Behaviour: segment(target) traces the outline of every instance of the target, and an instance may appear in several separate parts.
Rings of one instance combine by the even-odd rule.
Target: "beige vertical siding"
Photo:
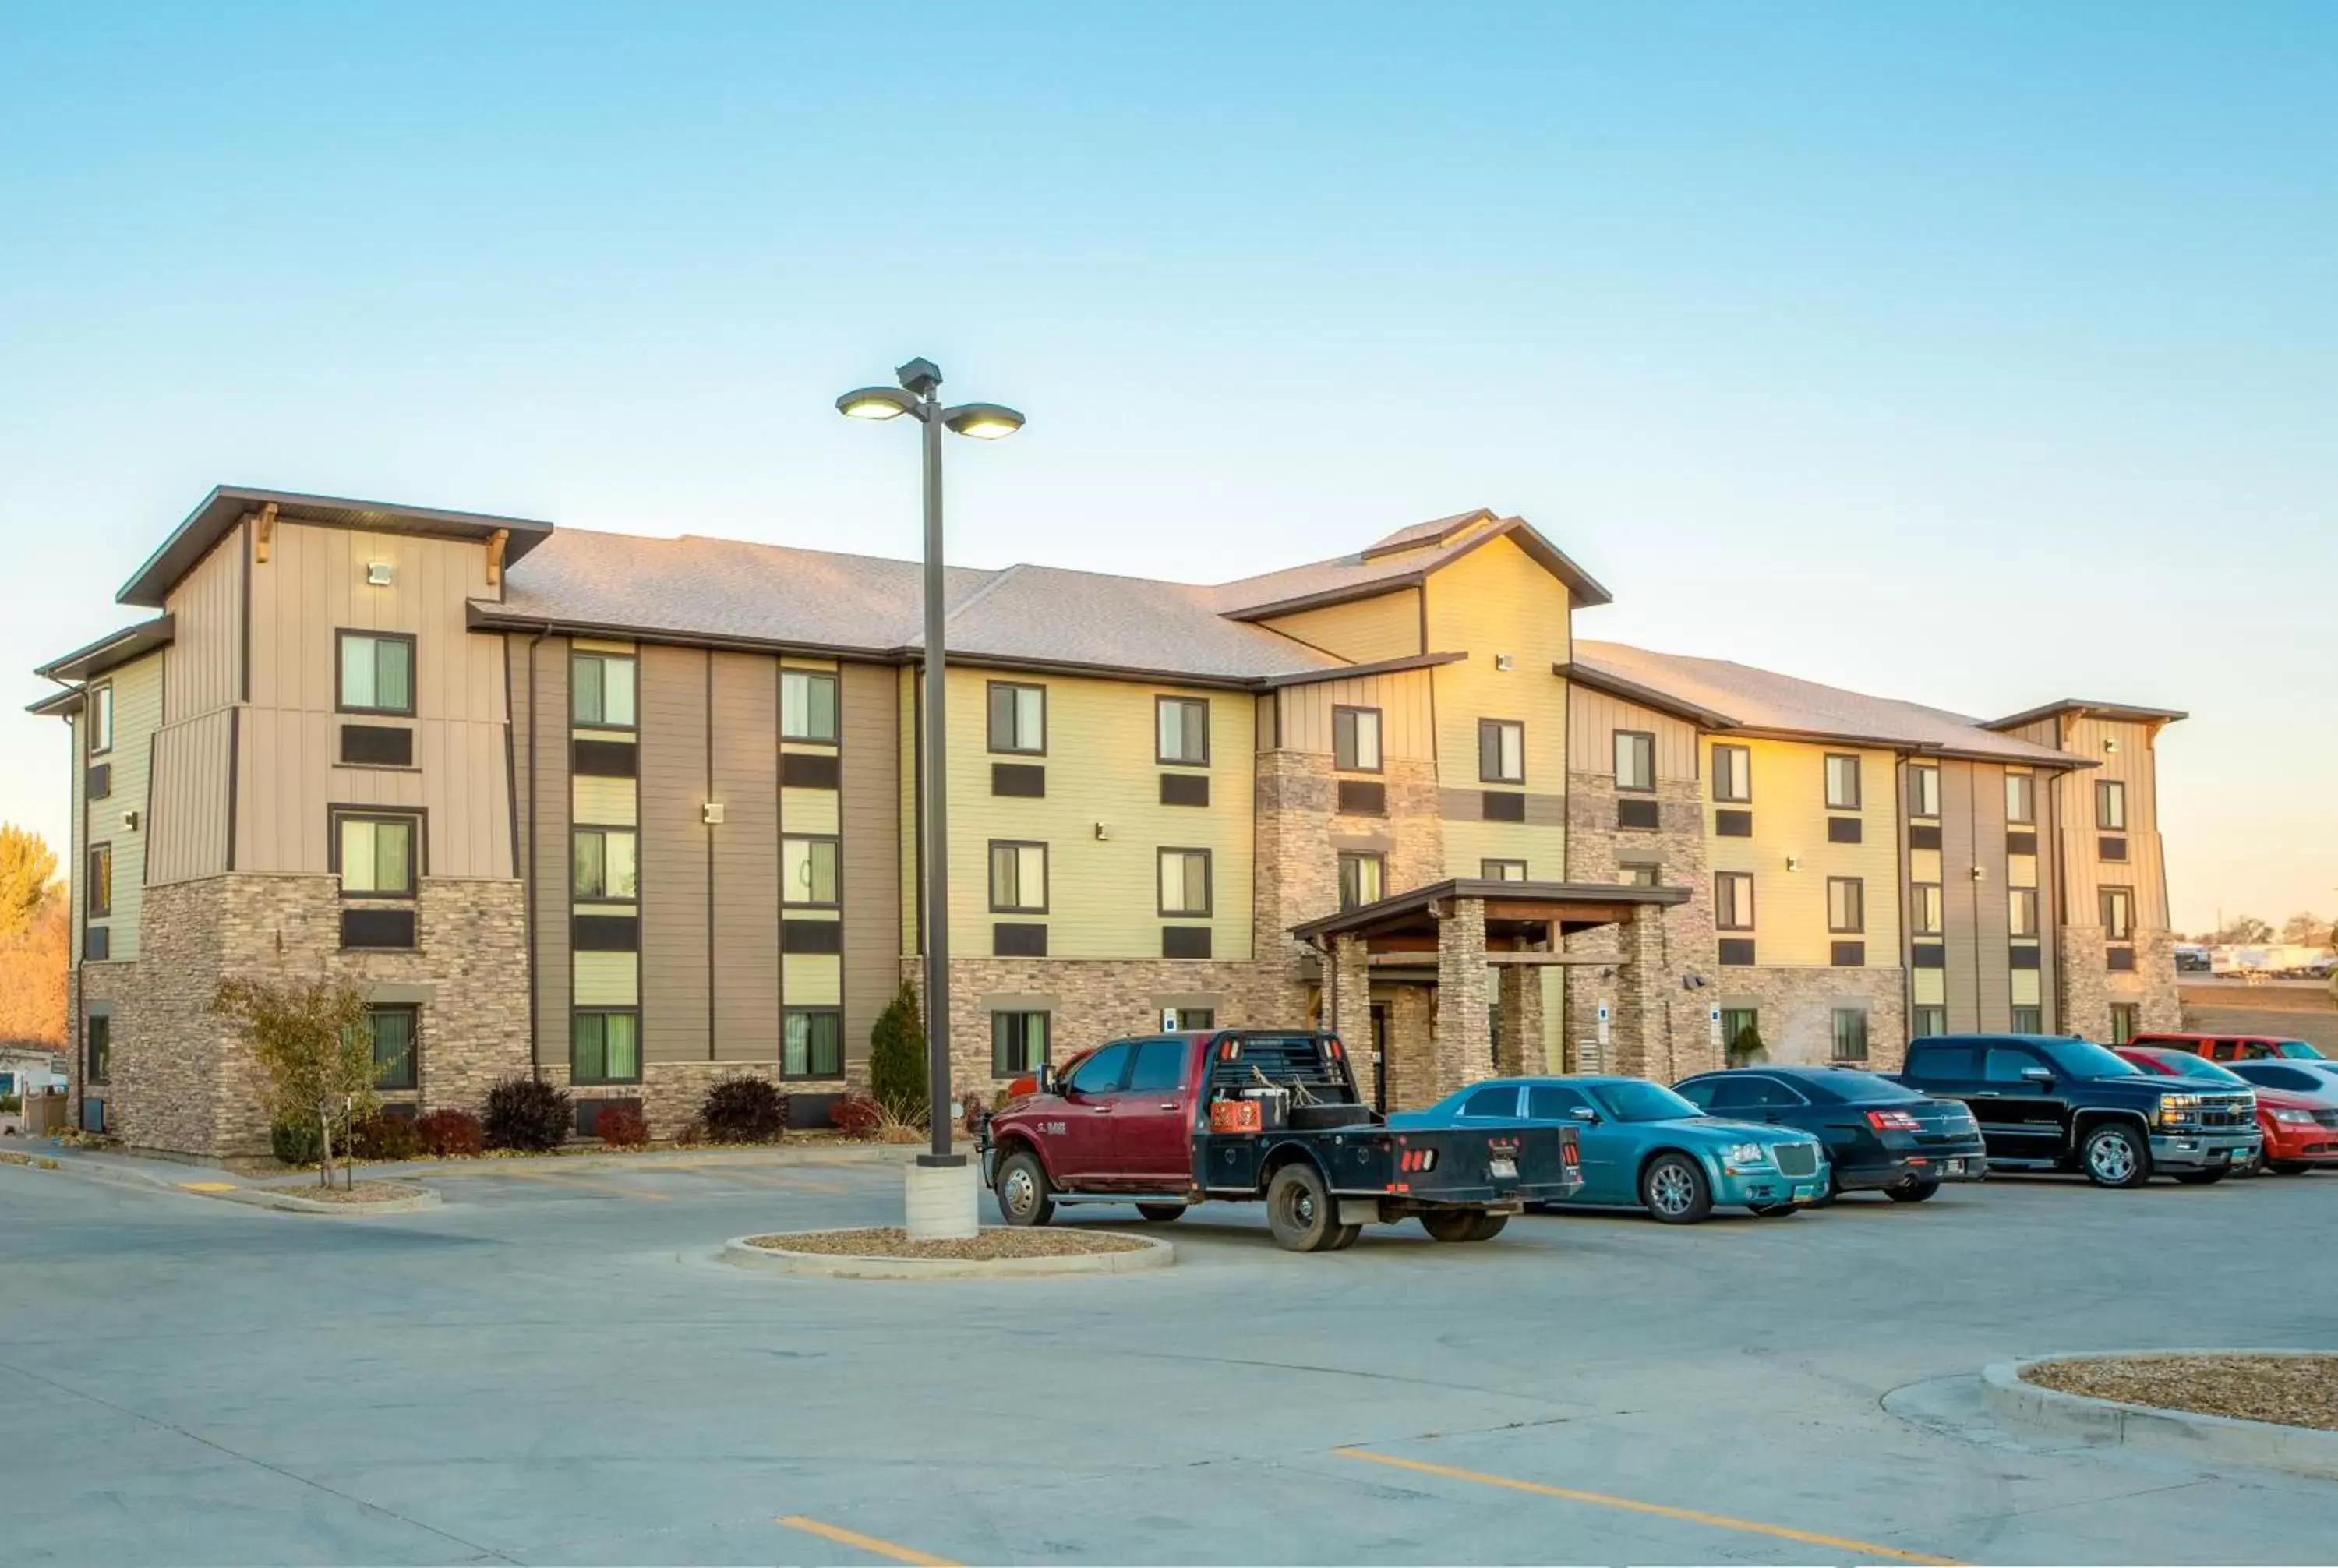
[[[512,699],[522,707],[516,721],[514,753],[522,789],[522,832],[529,853],[523,867],[528,877],[535,957],[534,975],[537,1061],[545,1064],[567,1063],[571,1051],[570,799],[569,689],[570,648],[567,639],[506,638]],[[526,710],[531,691],[531,661],[535,705],[533,714]]]
[[[865,1057],[869,1029],[899,987],[901,953],[900,883],[906,841],[898,830],[899,686],[896,671],[882,666],[847,663],[841,670],[840,720],[841,785],[840,799],[844,911],[842,972],[843,1037],[848,1062]]]
[[[1576,683],[1568,688],[1568,767],[1579,772],[1611,774],[1614,764],[1614,734],[1619,730],[1651,732],[1655,735],[1656,773],[1660,782],[1695,782],[1700,777],[1699,733],[1695,726],[1681,720]],[[1727,742],[1727,735],[1714,737],[1715,741]]]
[[[146,874],[150,887],[219,875],[228,870],[232,711],[222,708],[164,728],[156,737],[153,779],[149,790],[150,836]]]
[[[152,825],[150,783],[156,733],[162,724],[165,653],[159,651],[102,675],[93,685],[111,684],[113,691],[114,732],[112,750],[97,759],[77,754],[75,769],[84,770],[97,761],[111,766],[110,793],[106,799],[84,802],[85,845],[109,844],[112,856],[111,915],[90,922],[110,927],[110,957],[116,961],[134,959],[139,953],[143,891],[147,882],[147,857]],[[123,825],[125,812],[138,813],[135,829]],[[74,863],[75,876],[85,875],[85,858]]]
[[[1945,960],[1944,973],[1950,1028],[1966,1030],[1981,1027],[1983,989],[1979,949],[1980,902],[1988,893],[2002,898],[2002,877],[1993,884],[1976,884],[1971,873],[1978,855],[1976,791],[1979,786],[1974,763],[1945,759],[1940,765],[1942,850],[1940,855]]]
[[[2163,852],[2156,818],[2155,751],[2148,725],[2087,717],[2072,726],[2068,751],[2099,766],[2071,771],[2061,787],[2069,918],[2074,925],[2089,926],[2098,923],[2098,889],[2107,884],[2132,887],[2137,927],[2166,930],[2168,925]],[[2104,862],[2099,855],[2094,785],[2099,779],[2117,779],[2126,783],[2127,861]],[[2117,741],[2117,751],[2107,750],[2106,741]]]
[[[778,1059],[780,1025],[778,707],[777,662],[766,656],[719,652],[712,654],[712,799],[723,803],[725,821],[712,830],[714,1054],[721,1060],[771,1063]]]
[[[1367,599],[1273,617],[1261,623],[1350,662],[1365,663],[1413,656],[1428,651],[1421,646],[1422,621],[1420,591],[1407,588]]]
[[[174,621],[174,640],[169,651],[165,721],[173,724],[215,711],[241,700],[244,593],[249,523],[231,531],[169,593],[165,603]]]
[[[2049,1033],[2062,1032],[2059,1013],[2058,952],[2055,927],[2062,919],[2063,877],[2059,843],[2059,803],[2052,775],[2040,771],[2035,791],[2038,853],[2037,868],[2039,889],[2041,1026]]]
[[[1425,761],[1436,760],[1436,742],[1430,671],[1414,670],[1371,677],[1348,678],[1283,688],[1278,694],[1282,706],[1282,750],[1331,755],[1333,750],[1333,710],[1339,707],[1377,708],[1381,711],[1383,754],[1388,759]],[[1224,736],[1223,743],[1238,744],[1243,731],[1239,726]],[[1469,777],[1475,777],[1474,740]],[[1214,729],[1213,712],[1213,747],[1221,743]]]
[[[919,817],[918,777],[923,759],[918,726],[922,722],[919,698],[920,672],[914,667],[902,667],[895,671],[898,711],[897,754],[899,763],[898,838],[901,846],[899,900],[901,951],[912,955],[922,953],[920,894],[923,830]]]
[[[2009,863],[2006,847],[2003,767],[1978,762],[1965,765],[1970,769],[1972,866],[1980,873],[1976,880],[1969,868],[1965,877],[1973,889],[1974,939],[1979,1029],[2002,1033],[2011,1027],[2010,911],[2009,906]]]
[[[645,1061],[702,1061],[710,1058],[708,829],[702,808],[709,799],[707,693],[711,654],[700,650],[643,646],[639,652],[640,830],[643,1010]]]

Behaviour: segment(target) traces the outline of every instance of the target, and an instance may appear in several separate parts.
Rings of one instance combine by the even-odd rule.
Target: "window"
[[[1717,801],[1743,803],[1751,801],[1750,747],[1733,744],[1715,744],[1712,749],[1714,799]]]
[[[114,744],[114,691],[111,682],[91,688],[88,703],[88,751],[92,757],[110,751]]]
[[[641,1079],[639,1015],[635,1011],[577,1011],[573,1019],[572,1051],[572,1082],[582,1084],[637,1082]]]
[[[87,1017],[84,1034],[85,1054],[85,1085],[104,1085],[110,1083],[111,1040],[111,1019],[109,1014],[98,1014]]]
[[[113,887],[113,860],[110,844],[97,844],[88,850],[88,871],[85,898],[87,917],[103,918],[111,916]]]
[[[1043,1011],[993,1012],[991,1017],[993,1077],[1007,1077],[1035,1072],[1048,1062],[1049,1054],[1050,1014]]]
[[[1047,846],[1043,843],[993,840],[990,846],[990,908],[995,912],[1046,912],[1047,906]]]
[[[788,1009],[783,1013],[781,1069],[783,1078],[840,1078],[843,1073],[841,1016],[838,1010],[828,1008]]]
[[[1617,879],[1623,886],[1654,887],[1661,885],[1661,867],[1655,863],[1629,863],[1619,866]]]
[[[2107,942],[2125,942],[2131,940],[2133,936],[2132,893],[2127,887],[2105,886],[2099,889],[2099,914]]]
[[[1046,751],[1046,688],[1036,685],[991,681],[987,688],[988,715],[988,750],[993,752],[1042,754]]]
[[[2041,1008],[2032,1005],[2016,1005],[2011,1008],[2011,1032],[2018,1034],[2038,1034],[2043,1032]]]
[[[637,835],[634,829],[590,828],[574,829],[572,880],[575,898],[588,901],[634,901],[638,897]]]
[[[1175,1039],[1147,1040],[1137,1045],[1136,1059],[1126,1087],[1129,1093],[1167,1093],[1182,1089],[1188,1050],[1186,1042]]]
[[[1380,710],[1376,708],[1334,706],[1332,712],[1335,769],[1380,772],[1382,766]]]
[[[1864,1062],[1868,1054],[1868,1016],[1864,1009],[1838,1007],[1832,1010],[1832,1060],[1838,1062]]]
[[[411,715],[414,711],[414,666],[415,639],[410,635],[345,631],[337,633],[339,707],[341,711]]]
[[[1655,789],[1654,767],[1655,737],[1652,732],[1618,730],[1613,732],[1614,770],[1616,787],[1620,790],[1649,791]]]
[[[416,1047],[419,1010],[411,1005],[377,1005],[367,1008],[366,1025],[370,1037],[375,1073],[374,1088],[380,1091],[404,1091],[416,1089],[418,1082]]]
[[[417,875],[416,842],[418,819],[411,817],[339,815],[334,819],[335,869],[340,876],[343,894],[381,897],[411,897],[415,894]]]
[[[2036,937],[2038,934],[2038,889],[2029,887],[2009,888],[2009,935],[2016,937]]]
[[[1338,878],[1340,906],[1343,911],[1376,902],[1384,897],[1385,857],[1375,853],[1341,852],[1338,859]]]
[[[1206,765],[1209,760],[1209,706],[1205,699],[1162,697],[1156,699],[1156,759],[1160,763],[1195,766]]]
[[[840,905],[840,844],[834,837],[783,836],[781,841],[782,903],[792,906],[833,906]],[[1041,876],[1041,892],[1044,900],[1044,869]]]
[[[1570,1087],[1557,1085],[1529,1086],[1528,1093],[1528,1117],[1536,1121],[1573,1120],[1572,1112],[1582,1098],[1580,1094]]]
[[[1856,877],[1828,877],[1827,882],[1828,927],[1831,933],[1855,934],[1863,932],[1863,879]]]
[[[1515,1119],[1518,1114],[1519,1089],[1515,1086],[1497,1086],[1480,1090],[1471,1094],[1462,1104],[1459,1114],[1466,1117]]]
[[[1215,1008],[1180,1008],[1172,1010],[1167,1020],[1169,1027],[1181,1031],[1205,1031],[1215,1027]]]
[[[1135,1048],[1133,1043],[1120,1042],[1103,1047],[1083,1062],[1074,1070],[1066,1083],[1066,1087],[1075,1093],[1097,1095],[1119,1091]]]
[[[1927,764],[1912,765],[1909,769],[1910,797],[1910,815],[1916,818],[1938,818],[1940,813],[1940,774],[1938,766]]]
[[[1911,885],[1911,934],[1917,936],[1940,936],[1943,930],[1943,893],[1940,884],[1918,884]]]
[[[1164,916],[1206,916],[1212,913],[1211,854],[1207,849],[1164,848],[1158,853],[1159,913]]]
[[[2097,779],[2095,786],[2097,828],[2108,830],[2124,830],[2127,825],[2125,782],[2114,779]]]
[[[2136,1004],[2114,1003],[2109,1007],[2111,1043],[2116,1045],[2127,1044],[2137,1032],[2138,1009]]]
[[[633,655],[579,651],[572,657],[572,718],[575,724],[612,728],[634,728],[636,724],[636,662]]]
[[[1981,1078],[1984,1083],[2000,1084],[2017,1084],[2024,1082],[2024,1075],[2029,1070],[2045,1065],[2027,1050],[2008,1046],[1989,1046],[1982,1053]]]
[[[1751,1053],[1760,1046],[1758,1008],[1724,1008],[1721,1010],[1722,1040],[1725,1049],[1732,1053]]]
[[[1911,1034],[1917,1038],[1942,1034],[1947,1029],[1946,1010],[1944,1006],[1934,1004],[1920,1004],[1913,1007]],[[2017,1019],[2022,1010],[2016,1009]]]
[[[1824,757],[1825,805],[1831,809],[1859,809],[1862,804],[1861,759],[1854,755],[1829,754]]]
[[[1716,928],[1724,930],[1752,930],[1754,925],[1754,894],[1753,874],[1738,872],[1721,872],[1714,875],[1714,906]]]
[[[1480,879],[1502,881],[1524,881],[1528,879],[1528,864],[1525,860],[1488,858],[1480,860]]]
[[[2005,777],[2006,818],[2010,823],[2035,824],[2035,778],[2032,774],[2009,772]]]
[[[783,668],[780,673],[781,740],[833,742],[838,740],[839,681],[834,674]]]
[[[1519,721],[1481,719],[1478,724],[1479,779],[1484,782],[1520,784],[1525,781],[1523,752],[1524,725]]]

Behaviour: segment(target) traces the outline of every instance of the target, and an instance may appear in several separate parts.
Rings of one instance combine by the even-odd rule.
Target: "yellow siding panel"
[[[1920,968],[1911,971],[1912,1000],[1916,1004],[1938,1006],[1946,1004],[1945,974],[1940,969]]]
[[[2007,861],[2007,874],[2009,885],[2017,887],[2038,887],[2038,861],[2035,855],[2009,855]]]
[[[1942,860],[1941,851],[1935,849],[1911,849],[1910,853],[1911,880],[1919,883],[1939,884],[1941,880]]]
[[[111,682],[114,695],[114,743],[110,752],[97,759],[77,758],[77,769],[94,760],[107,762],[113,770],[109,798],[86,802],[86,845],[110,844],[113,862],[111,917],[92,922],[111,927],[110,956],[116,961],[138,956],[148,846],[151,836],[150,777],[156,734],[162,718],[165,654],[159,651],[107,673],[99,683]],[[124,827],[123,813],[138,812],[138,828]]]
[[[636,780],[575,775],[572,779],[574,822],[599,826],[634,826],[637,823]]]
[[[2014,1006],[2035,1006],[2040,1004],[2040,974],[2036,969],[2012,970],[2010,976],[2010,1000]]]
[[[640,996],[637,955],[628,953],[584,952],[574,956],[575,1004],[581,1007],[607,1006],[637,1006]]]
[[[1409,657],[1426,652],[1421,645],[1422,619],[1420,590],[1408,588],[1367,599],[1273,617],[1260,622],[1299,641],[1351,662],[1364,663]]]
[[[1713,871],[1747,871],[1754,875],[1756,958],[1763,966],[1829,965],[1833,936],[1827,926],[1827,880],[1833,876],[1863,879],[1867,967],[1898,968],[1901,948],[1894,754],[1883,750],[1748,738],[1752,767],[1752,838],[1722,838],[1713,833],[1708,806],[1708,853]],[[1830,812],[1825,806],[1823,758],[1831,752],[1861,756],[1863,808],[1858,812]],[[1860,816],[1863,842],[1840,845],[1828,839],[1829,816]]]
[[[781,828],[783,834],[834,835],[840,831],[840,799],[838,790],[782,788],[781,791]]]
[[[1337,707],[1366,707],[1381,710],[1383,758],[1403,760],[1432,761],[1436,756],[1430,671],[1417,670],[1373,677],[1349,678],[1284,688],[1277,694],[1281,704],[1281,750],[1331,755],[1333,750],[1333,710]],[[1242,730],[1229,734],[1228,742],[1239,745]],[[1213,709],[1213,747],[1217,719]]]
[[[835,955],[789,954],[782,956],[782,983],[785,1007],[840,1006],[842,999],[841,958]]]

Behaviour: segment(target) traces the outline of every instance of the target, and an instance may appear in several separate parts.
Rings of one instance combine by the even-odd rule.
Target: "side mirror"
[[[2052,1070],[2042,1066],[2032,1066],[2023,1070],[2021,1076],[2023,1080],[2029,1083],[2050,1086],[2056,1082],[2056,1076]]]
[[[1570,1109],[1568,1115],[1572,1119],[1596,1125],[1601,1120],[1600,1113],[1595,1109],[1586,1105],[1577,1105]]]
[[[1056,1093],[1057,1088],[1052,1066],[1043,1062],[1036,1069],[1034,1076],[1035,1093],[1044,1094]]]

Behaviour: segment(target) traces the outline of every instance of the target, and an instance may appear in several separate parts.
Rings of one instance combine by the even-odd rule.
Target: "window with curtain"
[[[590,1084],[638,1082],[641,1076],[639,1014],[631,1010],[580,1010],[573,1015],[572,1078],[575,1083]]]
[[[110,844],[99,844],[92,847],[88,852],[87,885],[84,893],[85,913],[90,919],[110,917],[113,894],[113,857]]]
[[[1380,709],[1361,707],[1334,707],[1333,711],[1333,743],[1335,768],[1341,770],[1378,771],[1382,768],[1381,716]]]
[[[1384,897],[1385,860],[1381,855],[1370,853],[1341,852],[1338,860],[1338,877],[1340,907],[1344,910],[1377,902]]]
[[[780,677],[781,690],[781,739],[834,743],[838,738],[839,678],[831,673],[782,668]]]
[[[1753,929],[1754,925],[1754,890],[1753,874],[1739,872],[1719,872],[1714,877],[1715,922],[1717,929],[1737,931]]]
[[[1050,1014],[1043,1011],[997,1011],[991,1014],[993,1076],[1009,1077],[1036,1071],[1049,1061]]]
[[[993,753],[1044,754],[1046,750],[1046,688],[1040,685],[994,681],[987,686],[987,746]]]
[[[1857,934],[1864,931],[1862,878],[1832,877],[1827,879],[1828,920],[1830,932],[1837,934]]]
[[[1862,1008],[1833,1008],[1832,1012],[1832,1059],[1838,1062],[1864,1061],[1868,1055],[1868,1014]]]
[[[418,1009],[409,1005],[377,1005],[367,1008],[366,1025],[370,1038],[375,1072],[374,1088],[380,1091],[403,1091],[416,1089],[418,1081],[417,1054]]]
[[[2133,936],[2133,909],[2131,890],[2122,887],[2102,887],[2098,894],[2100,919],[2107,941],[2124,942],[2131,940]]]
[[[1616,787],[1620,790],[1649,791],[1655,789],[1655,735],[1651,732],[1618,730],[1613,732],[1614,774]]]
[[[1163,763],[1193,766],[1205,765],[1209,760],[1209,702],[1199,698],[1161,697],[1156,699],[1156,760]]]
[[[1523,746],[1524,725],[1520,721],[1498,720],[1480,720],[1478,725],[1480,781],[1519,784],[1525,781]]]
[[[1855,755],[1829,754],[1824,757],[1824,791],[1826,807],[1834,809],[1856,809],[1862,807],[1862,759]]]
[[[408,636],[341,631],[338,635],[339,709],[349,711],[407,715],[414,712],[414,640]]]
[[[990,908],[995,912],[1045,912],[1047,906],[1047,846],[1040,842],[993,841],[990,846]]]
[[[2038,890],[2032,887],[2015,887],[2009,889],[2009,934],[2016,937],[2033,937],[2038,935]]]
[[[2034,824],[2036,819],[2035,800],[2035,776],[2029,773],[2009,772],[2005,777],[2006,818],[2009,824]]]
[[[93,756],[109,751],[114,744],[114,689],[109,681],[90,689],[87,705],[87,734],[89,753]]]
[[[1211,856],[1207,849],[1165,848],[1159,851],[1159,913],[1164,916],[1205,916],[1212,913]]]
[[[574,896],[580,900],[604,901],[634,901],[638,897],[637,833],[629,828],[580,828],[572,832]]]
[[[343,893],[384,897],[409,897],[415,893],[417,875],[416,848],[418,819],[411,817],[344,815],[337,819],[339,869]]]
[[[1934,1004],[1919,1004],[1912,1009],[1911,1037],[1919,1038],[1944,1034],[1947,1029],[1946,1008]],[[2016,1008],[2017,1017],[2020,1010]]]
[[[1911,934],[1920,936],[1938,936],[1943,932],[1943,895],[1941,885],[1919,883],[1911,885]]]
[[[791,1078],[836,1078],[843,1075],[841,1018],[840,1011],[829,1008],[791,1008],[782,1014],[782,1075]]]
[[[840,903],[840,843],[837,838],[823,836],[785,835],[781,840],[782,902],[791,906],[835,906]]]
[[[1515,859],[1489,858],[1480,860],[1480,876],[1483,880],[1523,881],[1528,879],[1528,861]]]
[[[2124,830],[2127,826],[2126,787],[2123,781],[2112,779],[2099,779],[2095,782],[2097,828],[2107,830]]]
[[[1721,743],[1712,747],[1714,800],[1728,803],[1745,803],[1751,800],[1750,748],[1743,745]]]
[[[1916,818],[1938,818],[1940,813],[1940,770],[1936,765],[1920,764],[1909,768],[1910,795],[1910,815]]]
[[[578,725],[611,728],[634,728],[637,723],[636,685],[637,663],[632,655],[581,650],[572,655],[572,720]]]

